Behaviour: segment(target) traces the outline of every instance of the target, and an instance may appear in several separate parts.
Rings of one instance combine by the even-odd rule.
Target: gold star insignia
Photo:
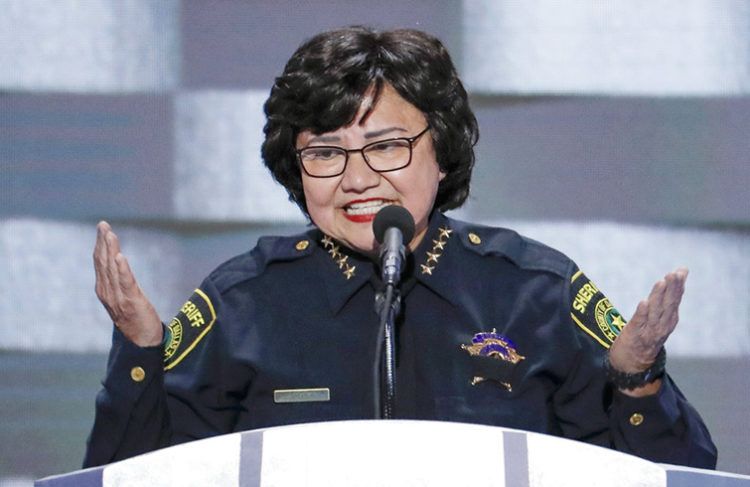
[[[436,265],[438,261],[438,259],[441,255],[442,254],[435,252],[437,253],[426,252],[427,256],[428,256],[427,263],[428,264],[429,264],[433,261]]]
[[[329,249],[329,253],[332,257],[333,259],[337,259],[342,255],[339,251],[340,247],[336,245],[333,245],[331,249]]]
[[[347,280],[351,279],[354,275],[356,267],[357,266],[351,266],[347,265],[347,267],[345,271],[344,272],[344,276],[345,274]]]
[[[326,250],[329,246],[333,246],[333,241],[330,236],[325,235],[324,236],[321,241],[321,242]]]
[[[342,255],[342,256],[337,262],[338,265],[340,269],[342,269],[346,263],[348,258],[348,255]]]
[[[440,240],[434,240],[433,238],[434,248],[433,246],[433,251],[442,250],[444,250],[445,246],[447,242]]]
[[[422,269],[422,274],[432,275],[432,271],[434,270],[434,266],[429,266],[424,264],[420,264],[420,265]]]
[[[440,236],[440,240],[442,240],[444,238],[448,238],[452,232],[452,230],[447,227],[441,227],[440,229],[439,227]]]
[[[622,317],[623,316],[617,315],[613,317],[613,324],[619,328],[620,329],[622,329],[626,324],[626,323]]]

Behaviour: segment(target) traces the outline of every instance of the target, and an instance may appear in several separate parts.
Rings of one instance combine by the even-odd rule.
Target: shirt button
[[[644,416],[639,413],[635,413],[630,416],[629,420],[630,424],[634,426],[638,426],[642,424],[644,420]]]
[[[307,240],[301,240],[297,242],[295,246],[296,250],[301,251],[303,251],[307,249],[309,245],[309,241]]]
[[[136,382],[142,382],[145,378],[145,372],[143,368],[139,366],[136,366],[131,369],[130,375],[132,380]]]
[[[468,236],[469,240],[472,244],[477,245],[481,244],[481,238],[476,234],[472,232],[473,233],[469,233]]]

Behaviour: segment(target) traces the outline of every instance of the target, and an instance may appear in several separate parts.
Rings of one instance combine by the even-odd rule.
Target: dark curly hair
[[[439,40],[421,31],[407,29],[379,32],[367,27],[355,26],[318,34],[301,45],[287,63],[281,76],[277,77],[264,108],[267,119],[264,129],[265,139],[262,145],[262,157],[275,179],[285,187],[293,201],[308,215],[294,141],[303,129],[319,134],[335,130],[352,123],[368,90],[374,88],[374,106],[385,82],[391,85],[403,98],[423,112],[429,124],[439,166],[446,176],[440,183],[435,204],[438,209],[447,210],[461,206],[468,196],[474,159],[474,146],[479,138],[476,119],[469,106],[467,94],[447,51]]]

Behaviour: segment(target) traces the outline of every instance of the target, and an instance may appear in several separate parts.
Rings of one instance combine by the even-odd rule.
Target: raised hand
[[[138,285],[126,258],[121,252],[118,238],[107,222],[102,221],[97,226],[97,237],[93,256],[96,279],[96,294],[114,323],[129,340],[142,347],[159,345],[163,338],[163,333],[161,321],[155,309]]]
[[[617,370],[630,373],[642,372],[651,366],[660,350],[677,325],[679,317],[679,306],[684,292],[688,269],[680,268],[668,274],[654,285],[648,298],[640,302],[633,316],[611,347],[609,354],[610,365]],[[645,395],[657,391],[661,381],[657,381],[638,390],[629,391],[630,395]]]

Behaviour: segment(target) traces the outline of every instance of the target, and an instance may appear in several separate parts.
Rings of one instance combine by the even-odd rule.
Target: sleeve
[[[131,342],[115,329],[103,387],[97,396],[94,426],[88,440],[83,467],[99,465],[123,459],[177,443],[231,432],[234,426],[244,384],[248,374],[233,374],[228,378],[224,376],[228,371],[227,360],[228,354],[223,324],[216,314],[221,298],[209,278],[193,294],[165,328],[165,341],[163,346],[141,348]]]
[[[115,328],[103,387],[97,395],[94,424],[88,440],[83,464],[84,468],[108,463],[140,454],[166,445],[169,438],[167,410],[165,400],[162,346],[141,348],[131,342]]]
[[[615,391],[612,403],[609,409],[610,429],[613,446],[619,450],[633,453],[656,462],[683,465],[707,469],[715,469],[717,460],[717,450],[706,427],[698,413],[690,404],[668,375],[665,375],[658,394],[637,399]]]
[[[575,332],[575,357],[569,374],[556,395],[556,412],[565,435],[639,456],[652,461],[703,468],[715,468],[717,453],[708,431],[697,411],[692,407],[668,375],[664,375],[659,392],[651,396],[636,398],[620,393],[607,382],[603,364],[607,351],[626,323],[618,311],[593,283],[573,265],[570,279],[566,286],[563,322]]]

